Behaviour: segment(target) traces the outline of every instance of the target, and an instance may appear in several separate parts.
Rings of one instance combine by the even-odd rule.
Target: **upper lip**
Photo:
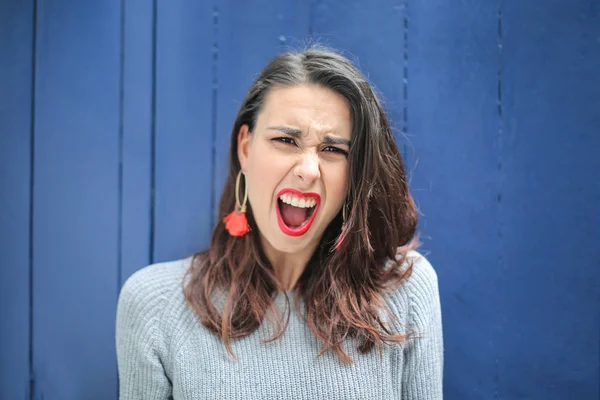
[[[311,197],[316,199],[317,203],[317,206],[320,202],[321,198],[319,194],[315,192],[302,192],[298,190],[291,188],[285,188],[281,190],[280,190],[278,194],[277,195],[277,199],[286,193],[291,193],[297,196],[302,197]]]

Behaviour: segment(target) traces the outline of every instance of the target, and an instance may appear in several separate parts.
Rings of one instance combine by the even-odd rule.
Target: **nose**
[[[308,187],[318,179],[320,178],[320,172],[319,157],[315,154],[309,153],[305,153],[301,155],[301,156],[296,165],[294,170],[294,174],[301,180],[304,185]]]

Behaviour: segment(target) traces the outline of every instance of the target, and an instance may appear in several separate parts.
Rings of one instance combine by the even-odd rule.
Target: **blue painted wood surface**
[[[210,220],[211,215],[213,148],[211,131],[212,121],[212,47],[214,42],[212,20],[212,3],[204,1],[178,0],[167,2],[158,2],[156,21],[155,80],[156,87],[154,133],[154,223],[153,256],[155,261],[163,261],[191,253],[198,248],[199,243],[207,243],[211,231]]]
[[[116,304],[120,219],[119,165],[120,161],[120,117],[121,3],[115,0],[98,2],[37,2],[36,38],[35,123],[33,222],[33,364],[36,397],[47,399],[111,398],[115,396],[116,378],[114,371],[114,311]]]
[[[502,10],[503,76],[502,191],[501,215],[502,251],[499,312],[499,328],[494,338],[498,361],[498,394],[500,398],[526,398],[533,394],[541,398],[599,399],[600,263],[600,79],[600,6],[598,1],[567,1],[551,0],[543,3],[505,1]]]
[[[33,63],[34,13],[33,2],[14,0],[0,4],[0,211],[0,294],[0,399],[29,399],[30,345],[30,261],[31,218],[32,128],[32,85]]]
[[[424,248],[431,251],[430,260],[437,267],[443,304],[446,354],[445,392],[446,398],[492,398],[497,379],[496,358],[501,357],[492,341],[496,326],[504,317],[498,313],[498,261],[501,249],[497,230],[500,223],[497,200],[500,193],[498,163],[501,150],[498,145],[498,124],[497,90],[498,78],[497,3],[472,1],[452,2],[434,0],[430,2],[412,2],[408,4],[409,26],[408,130],[413,143],[417,160],[411,185],[422,214],[420,225],[424,238]]]
[[[152,223],[152,208],[151,199],[153,163],[152,158],[152,143],[155,87],[153,62],[154,56],[155,9],[152,3],[144,0],[130,0],[123,3],[122,28],[121,86],[120,137],[121,148],[120,165],[120,180],[119,185],[121,192],[120,214],[121,222],[119,249],[120,253],[118,279],[119,288],[131,274],[144,265],[151,263]]]
[[[115,306],[120,286],[133,272],[149,263],[183,257],[207,245],[227,167],[229,138],[235,114],[253,78],[271,57],[283,50],[317,42],[339,48],[355,61],[381,94],[409,172],[411,187],[421,213],[420,227],[425,252],[439,274],[445,333],[445,399],[595,399],[599,398],[600,267],[600,2],[596,0],[417,2],[382,0],[355,3],[341,0],[295,1],[129,1],[51,2],[5,0],[0,6],[0,255],[0,399],[115,399],[118,385],[114,347]]]

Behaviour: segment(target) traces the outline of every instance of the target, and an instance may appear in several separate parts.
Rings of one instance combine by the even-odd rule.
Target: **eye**
[[[348,152],[339,148],[332,146],[327,146],[323,148],[323,151],[328,152],[341,154],[345,156],[348,156]]]
[[[276,141],[288,144],[295,145],[296,145],[296,143],[294,139],[287,137],[278,137],[271,140]]]

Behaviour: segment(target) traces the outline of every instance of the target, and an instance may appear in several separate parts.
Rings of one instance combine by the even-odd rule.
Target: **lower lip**
[[[320,199],[316,196],[317,202],[315,208],[312,214],[308,220],[301,226],[296,228],[292,228],[286,225],[282,218],[279,206],[279,196],[276,201],[276,208],[278,224],[282,232],[287,235],[296,237],[304,235],[310,228],[315,218],[319,208],[320,203]]]

